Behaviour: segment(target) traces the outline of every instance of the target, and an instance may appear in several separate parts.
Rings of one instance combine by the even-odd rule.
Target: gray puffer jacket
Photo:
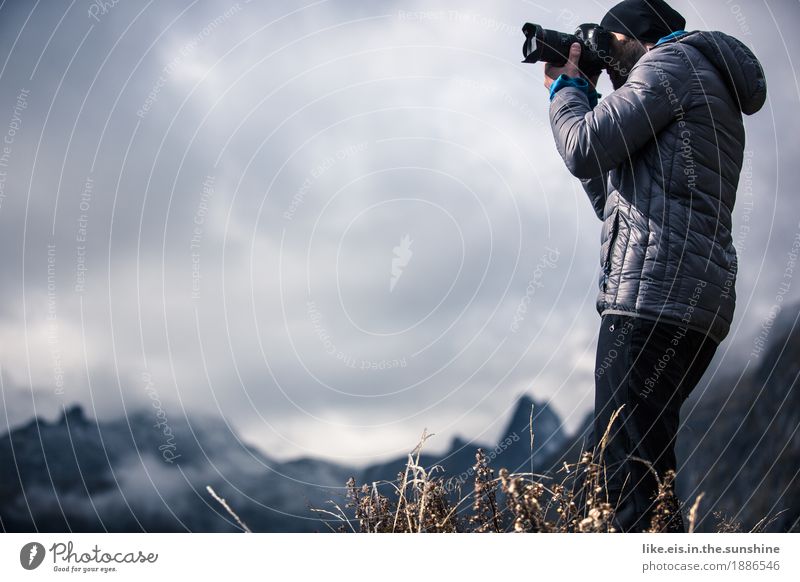
[[[732,214],[746,143],[741,113],[754,114],[766,100],[766,82],[761,65],[746,45],[721,32],[687,32],[648,51],[631,70],[627,82],[592,109],[584,90],[567,86],[558,91],[551,102],[550,119],[557,147],[571,173],[581,180],[598,216],[602,220],[600,292],[596,304],[598,312],[634,315],[700,330],[719,343],[728,335],[734,312],[737,257],[732,238]]]

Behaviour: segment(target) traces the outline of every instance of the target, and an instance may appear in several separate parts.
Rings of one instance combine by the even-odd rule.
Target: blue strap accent
[[[671,33],[661,38],[656,42],[656,46],[662,43],[667,41],[672,40],[687,33],[687,31],[683,30],[679,30]]]
[[[566,87],[574,87],[580,89],[587,95],[591,107],[593,108],[597,105],[599,97],[601,96],[595,89],[590,86],[587,80],[581,77],[572,77],[562,74],[551,84],[550,91],[550,100],[552,101],[558,91]]]
[[[588,94],[590,105],[592,108],[596,107],[601,96],[602,95],[595,90],[597,89],[589,88]]]

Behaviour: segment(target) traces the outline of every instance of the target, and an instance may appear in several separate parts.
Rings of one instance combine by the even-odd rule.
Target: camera
[[[579,70],[587,77],[591,77],[601,72],[611,60],[609,52],[611,33],[599,25],[592,23],[586,23],[579,26],[573,35],[553,30],[545,29],[539,25],[530,23],[525,23],[522,30],[526,38],[523,47],[524,63],[545,62],[560,66],[567,62],[571,45],[576,42],[581,43],[581,53],[579,63]]]

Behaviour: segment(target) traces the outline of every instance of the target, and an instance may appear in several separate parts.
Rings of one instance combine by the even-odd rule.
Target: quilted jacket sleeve
[[[604,210],[607,193],[606,190],[606,181],[607,173],[587,179],[581,179],[581,183],[591,202],[595,212],[599,219],[603,219]]]
[[[679,111],[677,95],[682,94],[687,82],[685,66],[665,65],[664,61],[682,58],[674,50],[665,47],[646,53],[633,68],[626,83],[607,97],[592,109],[584,92],[574,87],[566,87],[557,92],[550,104],[550,121],[557,148],[571,174],[581,179],[589,179],[618,166],[665,128]]]

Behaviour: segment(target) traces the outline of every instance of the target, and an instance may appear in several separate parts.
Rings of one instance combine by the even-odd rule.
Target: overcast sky
[[[2,384],[0,430],[39,414],[53,419],[62,405],[80,401],[92,415],[110,419],[158,401],[168,417],[197,412],[224,415],[244,438],[278,459],[310,454],[359,464],[409,451],[424,428],[438,435],[429,446],[440,451],[457,434],[492,443],[521,392],[552,403],[571,431],[592,407],[600,224],[578,182],[569,175],[552,144],[541,65],[521,65],[522,24],[529,20],[568,32],[583,21],[599,21],[613,2],[565,1],[561,11],[544,2],[291,2],[95,2],[4,2],[0,4],[0,211],[0,360]],[[800,122],[796,65],[800,5],[796,2],[673,1],[692,29],[719,29],[745,41],[763,61],[770,89],[766,107],[746,122],[748,152],[733,224],[740,261],[736,320],[707,377],[741,366],[776,299],[800,220],[798,197]],[[784,302],[800,299],[800,283],[794,282]],[[612,90],[606,77],[599,91]]]

